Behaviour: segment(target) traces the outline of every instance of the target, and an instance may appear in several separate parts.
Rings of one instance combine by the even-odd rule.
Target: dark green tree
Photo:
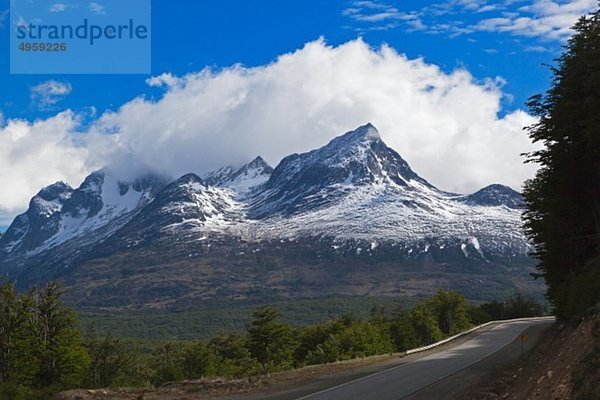
[[[56,391],[80,385],[88,366],[88,356],[82,345],[81,336],[73,310],[63,305],[60,300],[62,290],[59,285],[52,283],[41,289],[36,288],[18,295],[11,283],[0,286],[0,399],[41,399],[52,395]]]
[[[368,321],[359,321],[344,330],[334,337],[339,347],[340,359],[350,359],[380,354],[391,353],[395,350],[391,340],[388,327],[381,327]]]
[[[36,292],[36,320],[37,335],[40,341],[40,351],[39,355],[40,365],[37,377],[37,383],[42,387],[68,388],[80,384],[88,367],[89,357],[83,347],[81,333],[77,325],[76,315],[74,310],[63,305],[60,299],[63,293],[62,287],[56,283],[50,283]]]
[[[238,377],[249,376],[258,374],[260,367],[257,360],[253,358],[248,349],[249,345],[247,336],[239,333],[233,333],[219,332],[209,343],[208,348],[215,357],[215,374],[220,376],[240,378]]]
[[[159,346],[155,349],[150,363],[153,371],[151,381],[153,384],[158,386],[168,382],[180,381],[185,379],[184,362],[184,353],[182,347],[174,343],[166,343],[166,344]]]
[[[114,385],[118,378],[128,370],[132,365],[133,358],[126,348],[122,341],[109,334],[103,337],[99,337],[92,326],[86,334],[84,342],[85,346],[90,358],[90,364],[86,381],[88,387],[106,387]]]
[[[460,292],[439,290],[435,296],[428,300],[430,307],[437,317],[438,325],[443,334],[447,336],[454,335],[469,328],[470,324],[468,313],[468,304],[466,298]]]
[[[274,308],[267,306],[262,306],[254,310],[252,322],[248,328],[249,349],[252,356],[256,358],[261,365],[264,372],[266,372],[287,367],[291,365],[294,348],[294,341],[292,335],[292,330],[290,326],[280,320],[280,313]]]
[[[494,300],[494,301],[480,305],[479,308],[485,313],[484,316],[485,319],[485,314],[489,315],[489,320],[498,320],[505,319],[506,317],[505,304],[501,302]],[[488,321],[483,321],[486,322]]]
[[[543,315],[543,307],[531,297],[517,292],[516,294],[507,299],[503,304],[504,308],[502,317],[505,319],[540,316]]]
[[[298,335],[298,344],[294,353],[295,366],[301,366],[307,364],[314,364],[323,363],[331,361],[331,357],[327,356],[323,348],[323,345],[328,338],[336,333],[335,325],[330,322],[322,324],[304,327],[299,330]],[[334,361],[338,355],[335,353],[333,360]]]
[[[416,334],[418,345],[426,345],[431,344],[442,339],[443,335],[438,325],[437,316],[428,302],[422,302],[414,305],[410,313],[410,320]]]
[[[35,322],[35,311],[32,291],[18,296],[12,284],[7,283],[0,288],[0,384],[9,383],[19,386],[34,386],[36,382],[36,377],[39,370],[39,362],[37,357],[40,349],[40,342],[36,335]]]
[[[384,305],[376,305],[371,308],[369,322],[375,325],[383,327],[387,327],[389,323],[389,319],[386,312]]]
[[[187,348],[184,353],[183,358],[183,366],[186,379],[197,379],[202,378],[214,373],[214,356],[203,342],[197,342]]]
[[[574,27],[575,33],[569,41],[553,72],[552,88],[546,94],[532,97],[527,106],[540,120],[528,129],[530,138],[542,148],[527,155],[527,161],[539,164],[540,168],[534,178],[526,183],[524,193],[527,209],[524,216],[526,230],[535,247],[534,255],[539,261],[539,268],[548,285],[548,297],[560,317],[569,317],[596,303],[600,298],[599,250],[600,240],[600,10],[591,15],[582,17]],[[586,296],[582,299],[582,290]]]
[[[397,351],[404,351],[418,347],[418,341],[416,332],[409,315],[404,309],[398,308],[394,314],[390,327],[390,335]]]

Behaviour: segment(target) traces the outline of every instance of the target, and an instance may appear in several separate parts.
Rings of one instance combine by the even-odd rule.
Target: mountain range
[[[82,307],[160,307],[217,298],[246,299],[274,296],[291,297],[311,297],[327,295],[419,295],[443,288],[460,289],[473,299],[486,299],[512,290],[541,291],[540,284],[531,281],[532,261],[528,256],[530,247],[521,227],[523,200],[517,191],[497,183],[467,195],[441,191],[418,175],[398,153],[386,145],[373,125],[367,124],[336,138],[323,147],[307,153],[288,155],[273,169],[260,156],[243,166],[221,168],[201,177],[191,172],[175,180],[149,173],[130,182],[120,181],[108,167],[90,174],[77,189],[61,182],[46,187],[31,199],[26,213],[17,216],[0,240],[0,272],[23,288],[45,281],[59,279],[67,286],[67,300]]]

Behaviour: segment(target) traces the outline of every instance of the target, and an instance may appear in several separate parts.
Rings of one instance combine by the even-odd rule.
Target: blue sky
[[[551,63],[560,50],[561,41],[547,33],[529,36],[521,31],[506,32],[479,30],[462,34],[454,31],[457,23],[464,27],[512,13],[532,16],[536,14],[519,10],[532,3],[525,1],[509,1],[507,6],[500,2],[468,1],[441,2],[411,1],[364,2],[315,0],[307,1],[290,0],[286,1],[264,0],[248,2],[236,0],[212,1],[182,0],[175,1],[153,0],[153,20],[152,71],[154,75],[169,72],[180,75],[208,66],[221,67],[237,63],[252,66],[268,63],[281,54],[295,50],[307,42],[323,36],[329,44],[336,45],[360,36],[373,47],[385,43],[411,58],[422,57],[448,71],[463,66],[478,78],[501,76],[506,80],[506,109],[520,108],[528,97],[547,88],[549,75],[542,63]],[[41,118],[63,108],[80,109],[93,106],[99,111],[115,108],[141,93],[152,94],[145,83],[146,76],[114,75],[21,76],[8,74],[8,59],[4,56],[0,61],[0,109],[6,118]],[[31,87],[51,79],[69,81],[73,93],[49,110],[41,110],[31,99]],[[7,55],[8,40],[2,40],[0,51]],[[403,20],[405,14],[416,14],[413,20]],[[8,0],[2,0],[2,11],[9,8]],[[5,10],[4,14],[4,36],[8,35]],[[420,21],[424,26],[411,26],[411,21]],[[491,11],[479,11],[487,6]],[[372,21],[367,16],[376,16]]]
[[[500,105],[490,123],[507,123],[505,116],[517,118],[516,113],[530,96],[548,88],[550,75],[545,63],[552,63],[569,35],[569,27],[577,17],[595,7],[595,0],[558,1],[544,0],[513,0],[391,1],[260,0],[244,1],[152,0],[152,75],[9,75],[9,0],[0,0],[0,52],[6,56],[0,58],[0,129],[10,121],[23,120],[24,129],[29,132],[36,126],[33,121],[49,121],[47,129],[54,129],[50,122],[69,126],[70,131],[57,140],[75,147],[70,154],[100,151],[80,144],[92,135],[86,129],[108,110],[121,114],[117,123],[124,127],[127,113],[120,113],[119,108],[139,96],[148,104],[162,103],[182,85],[192,85],[186,80],[173,85],[162,79],[150,85],[147,78],[160,76],[181,77],[209,67],[215,73],[238,63],[250,70],[273,64],[280,55],[292,53],[321,38],[333,55],[334,49],[358,38],[376,52],[383,43],[408,60],[423,58],[425,64],[439,69],[442,77],[450,79],[458,69],[470,73],[468,87],[492,92]],[[32,155],[30,161],[0,163],[5,172],[0,174],[4,189],[14,183],[14,194],[12,198],[0,197],[0,226],[26,207],[26,199],[36,192],[42,181],[65,180],[76,186],[81,176],[109,159],[89,161],[89,153],[76,173],[61,164],[49,169],[48,176],[44,176],[42,164],[36,169],[31,164],[45,159]],[[462,177],[460,183],[449,182],[447,177],[430,172],[435,184],[451,190],[470,190],[496,176],[482,174]],[[402,154],[427,171],[427,163],[414,155],[418,140],[413,139]],[[290,135],[289,145],[271,153],[270,160],[273,164],[297,142]],[[306,145],[317,145],[334,134],[329,132],[320,139],[307,140]],[[517,187],[525,175],[517,172],[509,183]],[[443,162],[446,153],[441,149],[428,155]],[[223,161],[239,162],[246,154],[236,153]],[[7,150],[3,157],[27,157],[18,152]],[[376,57],[367,51],[347,49],[349,53]],[[165,169],[178,173],[184,169],[169,164]],[[54,5],[69,5],[69,0],[56,0]],[[336,122],[331,125],[340,130],[347,125]],[[325,127],[325,118],[312,124]],[[15,181],[32,180],[30,187]],[[389,133],[390,142],[403,144]],[[198,170],[209,168],[207,163],[198,166]],[[28,179],[35,174],[42,175],[41,179]],[[477,102],[477,98],[465,97],[466,101]],[[56,117],[66,110],[73,114]]]

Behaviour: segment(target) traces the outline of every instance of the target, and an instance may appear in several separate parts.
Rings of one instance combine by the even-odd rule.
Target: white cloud
[[[494,11],[501,7],[497,6],[499,5],[484,5],[476,10],[477,13],[482,13]]]
[[[342,13],[356,24],[356,31],[384,30],[402,27],[410,31],[422,31],[432,34],[445,34],[452,38],[462,35],[484,32],[501,33],[547,41],[556,41],[563,42],[573,34],[571,28],[579,17],[595,10],[597,6],[597,0],[506,0],[494,3],[486,0],[451,0],[443,2],[426,5],[418,9],[402,9],[377,1],[353,1]],[[471,23],[464,22],[471,20],[476,21]]]
[[[537,45],[535,46],[527,46],[523,49],[527,52],[531,52],[542,53],[550,51],[546,48],[547,47]]]
[[[176,77],[170,73],[163,73],[163,74],[149,78],[146,81],[147,84],[152,87],[158,87],[175,88],[185,83],[185,80],[180,78]]]
[[[105,8],[102,4],[95,2],[91,2],[89,6],[91,12],[98,15],[105,15],[106,11],[105,12]]]
[[[63,12],[68,8],[68,5],[64,3],[55,3],[50,6],[49,11],[52,12],[56,13]]]
[[[523,164],[519,153],[531,151],[531,145],[522,128],[535,120],[525,112],[516,111],[500,117],[502,93],[500,80],[479,82],[463,69],[448,74],[420,59],[411,60],[388,47],[373,50],[359,39],[333,48],[320,40],[307,44],[298,51],[283,55],[270,64],[248,69],[238,65],[215,72],[208,69],[180,77],[167,74],[147,80],[149,85],[164,87],[164,95],[156,101],[140,97],[128,102],[114,112],[105,113],[92,123],[87,134],[77,133],[77,117],[69,112],[32,124],[21,121],[10,121],[0,134],[0,201],[4,214],[23,210],[29,198],[44,185],[62,178],[75,186],[91,168],[109,164],[124,180],[143,170],[150,169],[176,177],[188,172],[202,173],[227,164],[240,164],[262,154],[273,166],[290,153],[308,151],[326,144],[332,138],[367,122],[375,123],[385,141],[405,158],[418,173],[442,189],[469,193],[495,181],[519,188],[524,179],[531,176],[535,166]]]
[[[417,12],[402,12],[395,7],[388,4],[376,1],[353,1],[350,6],[342,11],[342,15],[349,17],[353,21],[370,24],[367,26],[361,26],[357,28],[358,31],[375,30],[385,30],[395,28],[401,25],[406,26],[408,30],[414,31],[424,29],[424,26]]]
[[[32,87],[30,91],[30,98],[35,105],[41,109],[47,109],[51,108],[72,92],[72,88],[70,84],[65,82],[61,82],[53,80],[49,80]]]
[[[41,188],[59,180],[63,180],[75,185],[79,184],[90,168],[86,165],[87,149],[77,144],[74,131],[77,127],[77,118],[70,112],[63,112],[49,119],[32,123],[20,120],[9,120],[6,125],[0,125],[0,185],[3,189],[0,193],[0,225],[6,225],[10,223],[15,214],[23,211],[27,206],[29,199]]]
[[[506,13],[501,17],[485,18],[470,27],[473,31],[504,32],[519,36],[530,37],[538,37],[547,40],[555,40],[564,41],[573,34],[571,28],[580,17],[594,10],[597,6],[596,0],[577,0],[567,1],[535,0],[530,4],[519,8],[517,13]]]
[[[206,70],[177,78],[169,74],[151,79],[147,83],[167,87],[164,97],[157,101],[138,98],[126,104],[116,112],[105,114],[93,128],[96,143],[101,143],[101,160],[110,159],[116,170],[129,171],[148,166],[175,176],[191,171],[200,173],[230,163],[243,163],[260,153],[274,165],[285,155],[310,150],[323,145],[335,136],[370,121],[377,125],[385,141],[397,150],[425,177],[444,189],[468,192],[493,182],[502,182],[518,188],[535,167],[522,164],[520,153],[531,150],[530,143],[522,128],[535,120],[520,110],[499,118],[502,93],[500,83],[478,82],[464,69],[446,75],[436,66],[419,59],[411,60],[387,47],[374,51],[359,39],[337,47],[329,47],[322,41],[308,43],[303,49],[282,56],[270,65],[253,68],[236,66],[217,72]],[[101,132],[111,132],[108,143]]]

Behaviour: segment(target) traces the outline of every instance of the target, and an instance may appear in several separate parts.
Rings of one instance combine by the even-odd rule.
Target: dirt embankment
[[[76,389],[61,393],[56,396],[56,400],[192,400],[209,399],[227,394],[244,393],[261,387],[270,383],[267,380],[263,381],[252,381],[247,379],[239,380],[234,380],[209,379],[186,382],[180,382],[154,389],[97,389],[93,390],[81,389]]]
[[[504,369],[488,375],[484,380],[470,389],[463,399],[470,400],[494,400],[498,399],[509,400],[541,399],[556,400],[600,400],[600,313],[595,316],[587,318],[576,326],[558,323],[551,329],[528,356]]]

